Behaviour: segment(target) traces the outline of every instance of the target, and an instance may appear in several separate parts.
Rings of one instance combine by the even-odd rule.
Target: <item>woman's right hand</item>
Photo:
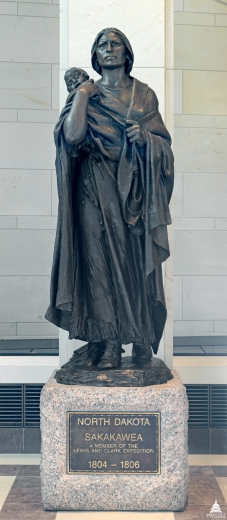
[[[77,92],[79,92],[87,95],[89,99],[96,97],[94,96],[99,96],[100,92],[94,83],[94,79],[90,79],[84,82],[78,87]]]

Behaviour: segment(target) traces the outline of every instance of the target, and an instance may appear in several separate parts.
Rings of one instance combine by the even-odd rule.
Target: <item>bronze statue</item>
[[[65,77],[70,94],[55,129],[55,141],[57,150],[56,165],[59,199],[59,212],[51,281],[51,302],[46,315],[47,319],[62,328],[69,331],[69,339],[77,338],[88,342],[88,362],[101,370],[120,367],[122,344],[133,343],[132,359],[149,361],[158,348],[166,320],[166,312],[161,265],[169,256],[167,225],[171,223],[169,204],[173,186],[173,155],[170,147],[171,139],[159,113],[157,97],[153,90],[130,75],[134,59],[132,48],[126,36],[118,29],[108,28],[98,34],[92,47],[91,56],[93,69],[102,77],[95,82],[81,69],[73,68],[66,72]]]

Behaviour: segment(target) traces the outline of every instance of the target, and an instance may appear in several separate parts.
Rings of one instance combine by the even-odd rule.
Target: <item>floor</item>
[[[189,455],[190,473],[190,481],[188,491],[188,502],[185,511],[176,513],[168,512],[54,512],[44,512],[42,508],[40,486],[39,461],[39,455],[0,455],[0,520],[123,520],[205,520],[216,500],[222,511],[218,516],[208,516],[212,518],[227,518],[227,455]]]

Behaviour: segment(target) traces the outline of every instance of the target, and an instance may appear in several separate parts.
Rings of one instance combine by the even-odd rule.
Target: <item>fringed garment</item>
[[[64,121],[71,108],[74,92],[69,96],[55,129],[55,141],[57,150],[56,165],[59,199],[59,211],[51,281],[51,302],[46,314],[48,320],[69,332],[69,337],[94,342],[117,340],[123,344],[131,343],[150,344],[156,353],[164,329],[166,314],[161,265],[169,256],[167,226],[171,221],[168,204],[171,196],[173,184],[173,155],[170,147],[171,141],[158,110],[158,102],[155,93],[146,85],[133,78],[131,100],[129,108],[108,91],[100,90],[99,100],[88,102],[88,130],[85,140],[78,146],[67,145],[63,130]],[[125,131],[127,118],[140,123],[147,141],[142,149],[136,144],[131,145]]]

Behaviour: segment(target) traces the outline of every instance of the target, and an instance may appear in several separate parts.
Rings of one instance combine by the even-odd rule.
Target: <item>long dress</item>
[[[162,335],[166,318],[166,308],[163,288],[161,264],[169,255],[167,226],[171,221],[168,204],[171,196],[173,184],[173,156],[170,146],[171,140],[160,115],[156,95],[148,86],[133,78],[130,106],[128,107],[109,92],[101,89],[98,101],[90,100],[88,108],[88,130],[85,140],[78,146],[67,145],[63,130],[64,121],[72,105],[73,96],[69,96],[55,129],[55,141],[57,150],[56,165],[59,199],[59,211],[51,281],[51,302],[46,314],[47,319],[69,332],[69,339],[78,338],[82,340],[96,342],[116,340],[123,344],[134,342],[141,344],[150,344],[156,353]],[[146,142],[143,148],[129,142],[125,132],[127,119],[138,121],[144,132]]]

